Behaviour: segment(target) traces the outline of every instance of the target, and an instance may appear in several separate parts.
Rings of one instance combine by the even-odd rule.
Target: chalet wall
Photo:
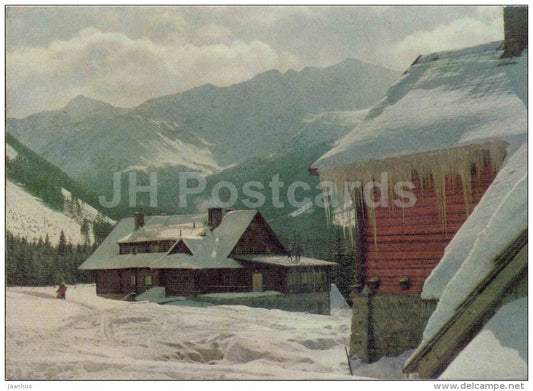
[[[227,298],[198,296],[193,299],[196,301],[208,302],[217,305],[243,305],[256,308],[277,309],[296,312],[305,312],[315,314],[330,315],[329,296],[329,291],[325,292],[302,293],[296,294],[283,294],[271,296],[245,297],[239,297]]]
[[[195,293],[196,287],[194,277],[194,271],[190,270],[174,269],[166,269],[162,271],[162,280],[163,284],[166,288],[166,295],[169,296],[189,295]]]
[[[252,283],[252,274],[259,273],[263,275],[263,290],[273,290],[285,293],[304,293],[328,291],[331,283],[331,276],[330,267],[318,266],[308,266],[286,267],[261,264],[240,259],[236,258],[247,270],[250,287]]]
[[[150,289],[155,286],[161,286],[160,270],[143,269],[132,269],[132,273],[135,272],[136,274],[136,293],[139,294],[144,292]],[[146,284],[145,282],[145,276],[152,276],[152,284]]]
[[[166,295],[190,295],[206,293],[231,292],[243,292],[252,290],[251,274],[249,271],[241,269],[213,269],[195,270],[173,269],[167,269],[162,272],[162,285],[166,286]]]
[[[363,255],[367,281],[373,278],[379,278],[378,293],[420,294],[425,280],[443,256],[445,248],[468,217],[460,176],[446,180],[446,211],[445,222],[439,212],[439,200],[431,183],[422,188],[418,179],[413,181],[416,187],[414,191],[417,201],[413,207],[405,208],[380,207],[375,209],[376,227],[374,228],[367,217],[363,241],[366,250]],[[488,165],[480,171],[480,175],[472,177],[472,208],[476,205],[496,175]],[[403,277],[409,280],[408,289],[402,289],[399,282]]]
[[[257,214],[248,227],[233,250],[232,255],[253,254],[285,254],[286,250],[270,227],[260,214]]]
[[[168,269],[161,270],[141,269],[99,270],[97,274],[97,295],[115,295],[121,298],[130,293],[140,294],[155,286],[166,286],[166,296],[187,296],[210,293],[239,292],[251,292],[253,288],[252,277],[255,272],[263,275],[263,291],[270,290],[286,293],[302,293],[325,292],[329,291],[330,277],[329,267],[303,267],[293,268],[275,267],[257,264],[252,266],[240,269],[206,269],[202,270]],[[299,276],[297,283],[289,284],[288,273]],[[152,276],[152,285],[145,284],[145,276]],[[132,276],[135,276],[135,286],[131,286]],[[320,281],[315,277],[321,275]]]
[[[122,293],[121,286],[121,277],[118,270],[98,270],[96,277],[96,291],[97,295],[114,294]]]
[[[129,293],[135,292],[137,294],[143,293],[154,286],[161,286],[160,271],[158,270],[153,270],[145,268],[147,269],[129,269],[99,270],[97,271],[96,286],[96,294],[107,297],[110,295],[123,297]],[[152,276],[152,284],[148,285],[145,282],[145,276]],[[131,285],[131,275],[136,275],[136,286]]]
[[[353,303],[352,326],[350,342],[350,355],[355,356],[366,362],[373,362],[384,356],[397,356],[406,350],[416,348],[420,343],[424,329],[430,316],[436,307],[436,303],[424,301],[417,295],[404,295],[386,294],[374,295],[370,293],[353,295]]]

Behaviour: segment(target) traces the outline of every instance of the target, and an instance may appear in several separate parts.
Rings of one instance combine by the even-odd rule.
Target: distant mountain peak
[[[63,108],[66,109],[73,108],[82,105],[98,106],[102,106],[113,107],[111,104],[96,99],[90,98],[80,94],[75,97],[69,101],[69,103]]]
[[[280,71],[276,69],[272,69],[258,74],[251,79],[252,80],[254,80],[267,79],[271,77],[275,77],[281,75],[281,73]]]
[[[106,102],[84,96],[80,94],[75,97],[62,109],[60,111],[64,114],[68,115],[73,121],[81,120],[96,114],[117,114],[122,112],[126,109],[116,107]]]

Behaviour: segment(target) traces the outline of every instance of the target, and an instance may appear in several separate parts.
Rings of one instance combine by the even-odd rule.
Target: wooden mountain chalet
[[[419,56],[383,99],[371,109],[362,123],[313,164],[310,173],[319,175],[321,180],[335,183],[339,194],[349,194],[349,199],[332,211],[334,222],[351,229],[356,247],[357,278],[355,282],[354,319],[351,353],[371,362],[383,355],[394,355],[417,346],[426,322],[439,298],[422,301],[420,297],[426,280],[444,256],[448,245],[460,231],[492,185],[505,162],[527,136],[527,48],[527,20],[525,38],[516,37],[524,27],[512,28],[515,23],[523,23],[522,16],[505,12],[506,40],[454,51]],[[386,200],[375,207],[367,205],[362,187],[349,188],[347,184],[380,182],[370,194],[374,201]],[[406,194],[396,190],[399,183],[412,184],[407,188],[417,199],[410,207],[399,207],[395,201],[407,202]],[[371,315],[365,307],[370,301],[374,302]]]
[[[183,296],[207,301],[219,292],[221,298],[242,299],[238,302],[254,306],[261,305],[261,292],[278,293],[275,297],[265,296],[264,301],[268,307],[325,314],[329,314],[330,271],[334,263],[303,257],[291,257],[272,229],[259,212],[254,210],[225,210],[221,208],[210,208],[207,215],[163,215],[146,217],[141,213],[136,213],[134,218],[122,219],[108,237],[90,258],[80,266],[81,270],[93,271],[96,275],[96,293],[101,296],[119,299],[132,298],[155,287],[164,287],[165,296],[174,297]],[[246,300],[248,296],[254,298],[249,304]]]

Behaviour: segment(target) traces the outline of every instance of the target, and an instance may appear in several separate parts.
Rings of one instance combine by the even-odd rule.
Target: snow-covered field
[[[55,287],[9,287],[6,292],[6,376],[8,380],[72,380],[76,379],[119,380],[145,379],[149,380],[202,379],[218,380],[225,379],[329,379],[356,380],[366,377],[365,367],[359,367],[354,377],[350,376],[344,349],[349,343],[351,310],[337,310],[330,316],[326,316],[235,306],[218,306],[199,308],[106,300],[96,296],[94,285],[69,286],[66,301],[55,299]],[[372,376],[389,375],[399,366],[397,360],[388,359],[368,367]]]

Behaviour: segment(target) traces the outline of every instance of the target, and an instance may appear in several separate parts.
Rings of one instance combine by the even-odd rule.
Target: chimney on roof
[[[135,212],[134,217],[134,225],[135,231],[141,227],[145,226],[144,225],[144,214],[141,212]]]
[[[212,230],[218,227],[222,221],[222,220],[224,216],[224,209],[219,207],[211,207],[213,208],[208,208],[208,227]]]
[[[528,6],[506,6],[504,9],[504,23],[505,49],[502,58],[506,58],[520,56],[521,52],[528,46]]]

